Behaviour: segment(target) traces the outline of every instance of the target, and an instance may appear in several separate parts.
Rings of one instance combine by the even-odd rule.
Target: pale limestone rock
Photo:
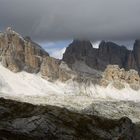
[[[43,78],[47,79],[51,81],[56,80],[59,78],[59,70],[60,60],[50,57],[47,57],[43,59],[43,63],[42,63],[40,71]]]
[[[54,81],[59,79],[60,81],[64,82],[70,79],[72,79],[73,72],[72,71],[64,62],[54,58],[50,57],[47,57],[43,59],[43,63],[42,63],[40,71],[43,78],[51,81]]]
[[[48,56],[48,53],[43,50],[40,46],[35,43],[29,38],[22,38],[19,34],[14,31],[13,31],[11,27],[8,27],[5,33],[1,33],[0,38],[0,60],[2,63],[2,65],[14,72],[18,72],[24,70],[28,72],[37,72],[40,70],[40,66],[44,57]]]
[[[50,55],[37,44],[33,42],[30,38],[31,37],[22,38],[19,34],[14,31],[13,31],[11,27],[8,27],[5,32],[6,33],[1,33],[0,38],[0,60],[3,66],[14,72],[18,72],[24,70],[28,72],[34,73],[35,72],[41,72],[42,77],[48,80],[55,81],[53,80],[58,80],[58,79],[64,82],[72,78],[71,74],[72,72],[72,70],[68,69],[68,65],[66,70],[66,66],[68,64],[62,64],[64,63],[59,60],[48,56]],[[61,66],[60,64],[61,62]]]
[[[103,79],[102,77],[100,84],[101,82],[101,85],[106,87],[107,86],[108,86],[111,82],[113,86],[118,89],[122,89],[125,88],[125,84],[129,84],[131,88],[136,89],[134,90],[138,90],[140,87],[140,78],[138,72],[136,70],[132,70],[126,71],[122,68],[121,70],[118,65],[108,65],[103,74]]]
[[[73,79],[75,77],[75,73],[70,69],[66,63],[62,61],[59,67],[59,80],[63,82],[68,81],[66,80]]]

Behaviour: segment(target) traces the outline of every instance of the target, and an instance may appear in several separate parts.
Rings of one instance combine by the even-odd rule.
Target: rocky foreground
[[[135,124],[129,119],[125,117],[118,120],[113,120],[100,117],[93,115],[87,115],[69,111],[67,109],[54,106],[37,106],[25,103],[22,103],[10,100],[7,100],[0,98],[0,138],[3,140],[139,140],[140,136],[140,130],[139,126]]]

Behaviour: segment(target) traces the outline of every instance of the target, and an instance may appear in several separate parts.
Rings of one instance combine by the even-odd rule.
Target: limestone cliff
[[[29,38],[24,38],[19,35],[19,34],[14,31],[9,27],[8,27],[4,33],[0,33],[0,59],[2,63],[2,65],[6,67],[12,71],[14,72],[18,72],[22,70],[24,70],[28,72],[37,72],[40,70],[40,66],[44,57],[49,56],[49,54],[42,49],[39,45],[35,43],[28,37]]]

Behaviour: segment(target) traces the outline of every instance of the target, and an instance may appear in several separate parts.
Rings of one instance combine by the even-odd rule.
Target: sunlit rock
[[[115,87],[119,89],[121,89],[125,88],[125,84],[129,84],[131,88],[136,89],[134,90],[138,90],[140,87],[140,78],[138,72],[136,70],[132,70],[126,71],[122,68],[122,69],[118,67],[120,66],[116,65],[108,65],[103,74],[103,79],[102,77],[100,84],[101,82],[101,85],[106,87],[107,86],[110,84],[111,84]]]

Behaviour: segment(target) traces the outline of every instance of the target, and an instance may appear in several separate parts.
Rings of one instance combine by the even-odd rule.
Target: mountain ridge
[[[120,68],[125,68],[126,70],[133,69],[140,71],[139,70],[139,63],[136,63],[137,61],[139,62],[139,58],[135,56],[138,56],[139,50],[137,51],[133,51],[136,50],[138,48],[140,48],[140,44],[136,43],[134,44],[134,48],[132,51],[127,49],[125,46],[120,46],[112,42],[107,42],[103,41],[99,44],[99,48],[93,48],[91,42],[89,41],[74,40],[68,47],[65,52],[62,60],[66,62],[71,68],[73,66],[71,66],[76,60],[80,60],[85,61],[85,63],[90,67],[99,70],[104,71],[107,66],[108,65],[112,64],[113,65],[119,65]],[[137,41],[134,42],[138,42],[138,39]]]
[[[124,83],[133,85],[134,89],[139,89],[140,85],[140,79],[138,73],[134,71],[133,77],[131,71],[129,72],[130,69],[134,69],[139,71],[140,66],[139,53],[140,49],[140,44],[137,39],[134,45],[134,49],[131,51],[124,46],[120,46],[112,42],[108,42],[102,41],[100,44],[98,49],[93,48],[91,42],[87,40],[74,40],[67,48],[63,56],[62,60],[57,59],[49,56],[49,54],[40,46],[36,43],[32,41],[30,37],[26,37],[24,38],[14,31],[13,31],[11,27],[7,27],[6,32],[0,34],[0,60],[3,66],[16,73],[22,71],[26,71],[30,73],[40,73],[42,78],[53,82],[59,80],[62,82],[65,82],[70,80],[78,82],[79,84],[82,83],[89,84],[89,83],[101,85],[106,85],[108,86],[111,82],[116,83],[120,85],[119,80],[122,80]],[[121,69],[123,68],[126,70],[120,73],[119,68],[113,69],[110,66],[110,70],[106,70],[108,65],[118,65]],[[106,77],[105,80],[103,76],[109,74],[112,76],[112,80],[107,80],[111,78]],[[118,78],[114,78],[114,72],[117,71],[115,74]],[[124,79],[124,74],[126,75]],[[109,72],[108,74],[105,72]]]

